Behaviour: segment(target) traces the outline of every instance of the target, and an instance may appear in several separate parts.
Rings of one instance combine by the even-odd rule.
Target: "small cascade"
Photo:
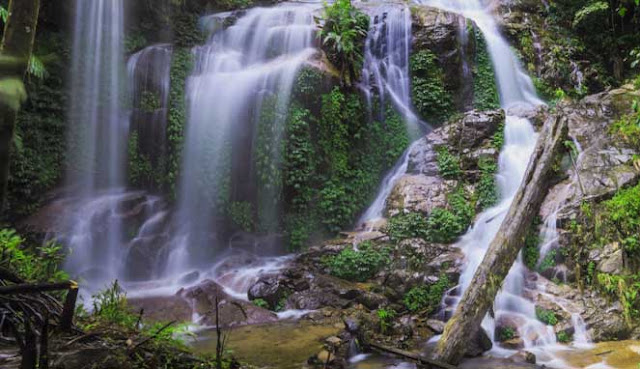
[[[228,195],[235,201],[249,201],[257,204],[260,220],[277,220],[279,191],[277,185],[264,180],[270,174],[263,171],[279,167],[281,160],[279,146],[283,133],[291,90],[298,70],[315,52],[316,28],[313,12],[320,4],[288,4],[271,8],[255,8],[247,11],[233,26],[215,32],[206,44],[195,49],[195,69],[187,84],[188,118],[178,196],[177,235],[172,241],[167,265],[163,269],[166,276],[183,273],[212,261],[221,249],[219,218],[222,214],[220,199]],[[258,156],[256,146],[262,145]]]
[[[151,163],[152,167],[157,170],[163,170],[161,160],[166,157],[166,135],[170,81],[170,72],[172,53],[172,45],[164,44],[150,46],[132,55],[127,64],[127,72],[130,85],[129,89],[132,107],[131,116],[131,131],[135,136],[135,147],[130,149],[137,149],[138,153]]]
[[[400,159],[384,178],[375,199],[360,218],[358,222],[358,227],[365,227],[367,231],[372,231],[375,221],[384,218],[384,212],[386,205],[386,201],[394,187],[396,183],[402,176],[406,174],[411,153],[417,142],[416,140],[410,147],[406,149]]]
[[[417,138],[421,132],[421,122],[412,110],[409,67],[409,61],[412,38],[411,27],[412,27],[411,12],[407,6],[389,5],[387,6],[378,6],[370,12],[370,26],[365,45],[361,87],[365,94],[370,110],[374,109],[374,97],[378,97],[379,117],[384,117],[387,103],[391,103],[404,118],[406,122],[410,137]]]
[[[64,221],[67,225],[66,233],[63,237],[71,251],[65,269],[77,277],[81,276],[99,283],[107,282],[117,276],[120,266],[118,262],[124,226],[118,201],[133,195],[124,191],[125,181],[125,164],[128,122],[121,106],[124,76],[123,49],[123,27],[124,13],[122,0],[77,1],[75,12],[72,53],[71,103],[69,108],[68,167],[67,179],[77,211],[72,211]]]

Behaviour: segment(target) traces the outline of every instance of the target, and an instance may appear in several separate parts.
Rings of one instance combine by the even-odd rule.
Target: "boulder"
[[[286,290],[280,283],[277,277],[272,276],[261,277],[253,286],[251,286],[248,292],[248,298],[251,300],[261,299],[266,301],[270,307],[274,308],[282,297],[284,297]]]
[[[427,327],[432,330],[435,334],[442,334],[444,330],[446,323],[442,321],[433,319],[429,319],[426,323]]]
[[[474,337],[469,340],[466,350],[465,355],[467,357],[476,357],[481,356],[485,352],[491,350],[493,345],[491,340],[486,332],[483,328],[479,328]]]

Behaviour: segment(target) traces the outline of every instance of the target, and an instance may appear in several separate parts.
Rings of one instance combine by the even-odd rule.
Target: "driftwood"
[[[550,176],[566,135],[567,123],[565,118],[556,116],[548,119],[545,123],[530,161],[522,183],[496,236],[489,246],[487,253],[477,270],[469,287],[465,292],[453,316],[448,323],[434,353],[434,358],[440,361],[456,364],[462,359],[469,337],[473,337],[479,328],[483,319],[491,307],[504,279],[514,263],[526,237],[527,229],[538,212],[550,184]]]
[[[407,359],[417,362],[420,365],[424,367],[438,369],[456,369],[457,367],[453,365],[446,363],[427,358],[417,354],[413,353],[390,347],[384,346],[374,342],[368,342],[369,347],[382,352],[391,354]]]

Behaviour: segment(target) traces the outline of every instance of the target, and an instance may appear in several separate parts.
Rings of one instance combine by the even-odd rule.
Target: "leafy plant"
[[[328,258],[325,262],[329,268],[330,274],[340,278],[352,281],[363,282],[375,276],[381,269],[385,265],[389,262],[389,250],[384,247],[376,249],[371,242],[367,241],[362,243],[358,246],[358,250],[348,247],[343,250],[337,255]]]
[[[37,248],[25,246],[25,240],[17,234],[15,230],[9,229],[0,229],[0,266],[13,270],[16,274],[28,281],[41,281],[52,282],[68,280],[70,276],[59,268],[66,256],[63,251],[62,246],[54,242],[47,242],[44,246]]]
[[[537,306],[536,306],[535,310],[536,314],[536,318],[540,321],[548,325],[554,326],[558,323],[558,319],[554,312],[550,310],[547,310],[541,307]]]
[[[395,310],[382,308],[377,310],[377,314],[379,321],[380,327],[380,331],[383,335],[387,334],[392,325],[392,323],[396,316]]]
[[[406,293],[403,299],[403,303],[408,310],[412,312],[424,311],[426,314],[430,314],[438,308],[444,294],[450,287],[450,283],[448,277],[442,273],[436,283],[429,285],[425,285],[414,287]]]
[[[571,335],[565,331],[561,331],[556,333],[556,338],[558,342],[563,343],[569,343],[572,339]]]
[[[486,42],[483,35],[479,30],[475,30],[474,33],[476,41],[476,58],[473,70],[473,82],[474,100],[473,105],[476,110],[490,110],[500,108],[500,100],[491,58],[487,50]]]
[[[352,6],[351,0],[337,0],[330,5],[325,3],[322,18],[324,23],[321,27],[320,36],[323,46],[328,48],[330,60],[336,64],[340,71],[340,79],[350,85],[357,81],[357,66],[362,62],[362,43],[366,37],[368,26],[368,17],[356,8]]]
[[[269,303],[265,300],[260,298],[258,299],[252,300],[252,303],[256,306],[265,309],[269,309]]]
[[[496,161],[492,158],[482,157],[478,161],[478,167],[480,170],[480,179],[476,187],[477,203],[477,207],[480,209],[486,209],[496,204],[499,199],[499,194],[495,176],[497,172],[498,168]]]
[[[463,218],[446,209],[440,208],[434,208],[427,219],[427,225],[426,238],[428,241],[440,243],[448,243],[452,242],[465,231],[469,223]]]
[[[412,101],[420,116],[432,122],[438,122],[445,121],[448,117],[454,113],[453,97],[451,92],[447,88],[444,79],[444,73],[443,69],[440,65],[436,55],[431,50],[421,50],[412,54],[410,58],[410,67],[412,75],[411,83]]]
[[[460,165],[460,158],[450,153],[446,146],[442,146],[436,149],[437,155],[437,162],[439,171],[441,176],[448,179],[455,179],[459,177],[462,173]]]
[[[516,336],[516,332],[514,328],[508,326],[506,327],[500,327],[497,331],[497,337],[498,341],[502,342],[507,341],[514,338]]]
[[[427,218],[420,213],[416,212],[412,212],[410,213],[397,215],[389,219],[385,232],[389,235],[390,240],[396,242],[406,239],[415,238],[425,238],[427,235]]]

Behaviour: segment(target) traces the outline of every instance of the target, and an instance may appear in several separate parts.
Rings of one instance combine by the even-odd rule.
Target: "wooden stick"
[[[6,286],[0,286],[0,295],[18,294],[35,293],[47,292],[54,291],[71,289],[74,285],[77,290],[77,284],[72,281],[65,281],[67,282],[51,283],[30,283],[18,284]]]

